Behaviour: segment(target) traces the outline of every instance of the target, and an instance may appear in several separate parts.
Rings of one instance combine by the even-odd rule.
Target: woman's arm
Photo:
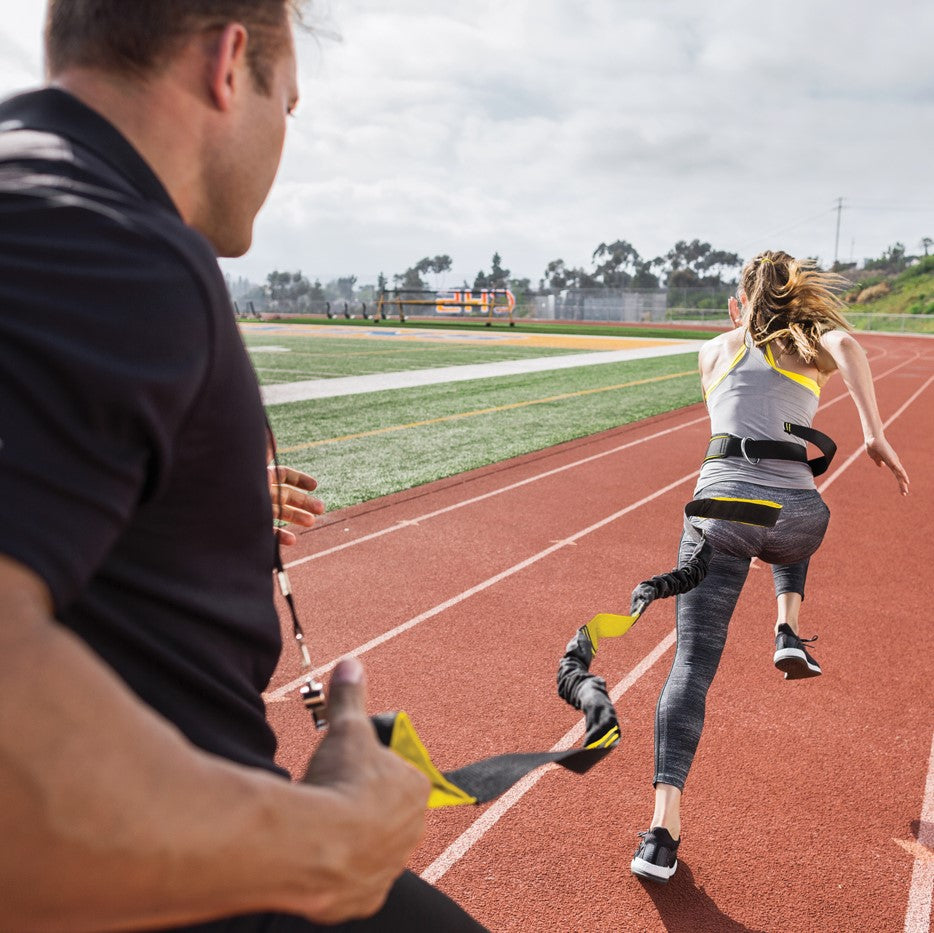
[[[825,333],[821,338],[821,346],[829,353],[842,376],[859,414],[867,453],[877,466],[884,464],[891,470],[897,481],[902,495],[907,495],[909,482],[908,476],[896,453],[885,437],[882,420],[878,410],[869,363],[862,348],[852,335],[843,331],[835,330]]]

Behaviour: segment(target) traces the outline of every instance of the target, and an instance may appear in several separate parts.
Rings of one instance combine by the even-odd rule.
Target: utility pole
[[[837,204],[837,211],[836,234],[834,257],[834,268],[836,268],[838,264],[838,253],[839,243],[840,227],[842,207],[843,198],[839,196]]]

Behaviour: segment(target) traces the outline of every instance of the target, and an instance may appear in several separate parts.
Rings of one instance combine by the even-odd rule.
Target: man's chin
[[[215,250],[219,258],[238,258],[246,254],[250,248],[252,243],[252,236],[243,240],[234,242],[226,241],[220,244],[215,243]]]
[[[203,229],[194,224],[192,226],[210,242],[217,258],[238,258],[247,253],[252,244],[252,227],[241,236],[235,236],[228,230],[220,231]]]

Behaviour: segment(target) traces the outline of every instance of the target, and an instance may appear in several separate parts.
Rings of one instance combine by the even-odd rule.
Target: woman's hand
[[[902,495],[907,497],[909,482],[908,475],[901,463],[897,454],[884,436],[868,437],[865,443],[866,451],[870,458],[880,467],[884,464],[891,470],[897,481]]]

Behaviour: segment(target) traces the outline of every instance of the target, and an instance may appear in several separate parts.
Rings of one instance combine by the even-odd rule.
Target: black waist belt
[[[743,438],[729,434],[718,434],[711,437],[703,462],[732,457],[741,457],[751,464],[756,464],[762,459],[775,459],[807,463],[815,477],[826,472],[837,450],[836,445],[830,437],[812,428],[784,422],[784,432],[814,444],[824,455],[808,460],[806,451],[806,447],[790,441],[762,440]]]

